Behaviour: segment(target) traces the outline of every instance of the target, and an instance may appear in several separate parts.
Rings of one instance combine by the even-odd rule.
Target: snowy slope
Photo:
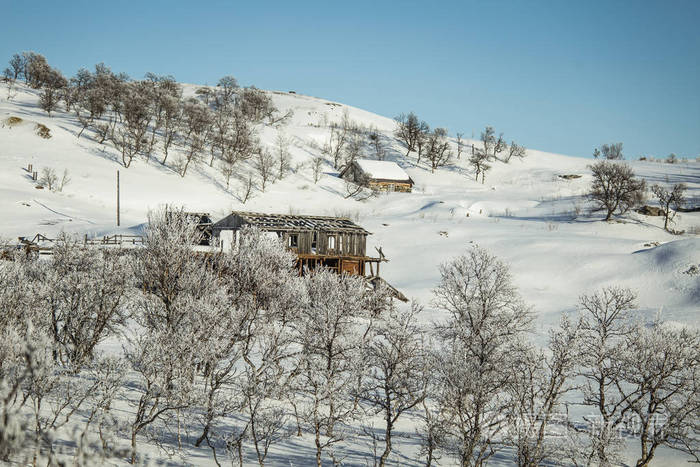
[[[603,223],[597,214],[589,215],[584,195],[591,180],[587,168],[590,160],[529,150],[527,159],[495,164],[484,185],[474,180],[464,158],[432,174],[428,166],[417,165],[413,153],[408,157],[393,136],[393,120],[333,102],[297,94],[270,92],[271,98],[283,114],[291,108],[295,115],[281,128],[261,126],[260,139],[271,148],[280,131],[292,140],[293,173],[242,204],[237,194],[249,168],[245,163],[229,191],[218,169],[202,163],[184,177],[155,160],[136,159],[128,170],[121,166],[116,149],[96,143],[87,130],[78,140],[79,126],[72,115],[58,112],[50,118],[37,107],[37,92],[21,86],[13,100],[6,99],[4,87],[0,89],[0,123],[13,116],[22,118],[22,124],[0,126],[0,237],[34,236],[37,232],[52,237],[61,231],[97,236],[118,232],[139,232],[149,210],[167,202],[185,206],[189,210],[210,212],[215,220],[236,209],[280,213],[299,213],[348,216],[373,233],[368,242],[368,253],[380,246],[391,261],[381,265],[381,275],[406,295],[425,303],[424,321],[428,323],[441,317],[431,306],[431,290],[439,279],[437,265],[461,253],[469,244],[480,243],[510,264],[515,281],[526,301],[532,304],[538,315],[538,338],[544,342],[546,328],[555,323],[562,312],[573,311],[578,296],[605,285],[616,284],[636,289],[642,310],[649,318],[659,313],[664,319],[694,326],[700,325],[700,276],[685,273],[692,265],[700,265],[700,236],[689,234],[674,237],[661,229],[661,219],[632,213],[619,222]],[[325,165],[323,178],[315,185],[308,163],[329,136],[328,122],[339,121],[346,110],[353,121],[377,128],[389,146],[388,159],[397,162],[415,182],[414,193],[388,193],[362,202],[344,198],[344,183],[330,165]],[[700,204],[700,162],[670,164],[634,161],[634,170],[651,184],[686,182],[691,203]],[[36,188],[25,168],[32,163],[35,170],[52,166],[59,174],[66,168],[72,180],[60,194]],[[676,229],[700,228],[700,213],[679,213]],[[121,181],[122,228],[115,227],[115,178],[119,169]],[[35,134],[36,122],[49,126],[53,138],[43,139]],[[577,174],[583,177],[567,181],[558,175]],[[186,94],[192,94],[197,86],[186,85]]]

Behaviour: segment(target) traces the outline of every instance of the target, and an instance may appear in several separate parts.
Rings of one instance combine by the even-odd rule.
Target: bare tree
[[[677,184],[674,184],[673,188],[669,190],[658,184],[653,185],[651,188],[652,193],[655,195],[661,207],[664,217],[664,230],[668,230],[669,222],[672,223],[679,208],[681,208],[685,202],[685,198],[684,193],[687,188],[685,184],[681,183]]]
[[[618,143],[604,144],[598,148],[595,148],[593,154],[595,158],[602,157],[607,160],[623,160],[624,158],[622,153],[623,143],[619,142]]]
[[[474,149],[473,153],[470,157],[469,162],[474,169],[475,175],[475,179],[477,182],[480,174],[482,178],[482,185],[485,181],[485,174],[492,168],[488,161],[490,159],[488,155],[484,150],[475,148]]]
[[[9,63],[10,67],[9,69],[11,72],[11,76],[13,80],[17,80],[19,78],[23,75],[25,65],[24,62],[24,58],[22,55],[15,53],[10,59]]]
[[[275,150],[277,162],[277,179],[282,180],[291,169],[291,156],[289,151],[290,141],[288,137],[283,134],[285,133],[279,132],[275,140]]]
[[[599,161],[590,166],[593,176],[592,186],[588,196],[596,205],[596,209],[606,211],[605,221],[609,221],[614,213],[624,214],[631,208],[643,201],[646,185],[644,180],[636,179],[631,167],[624,163],[605,161]]]
[[[381,134],[376,128],[372,127],[368,133],[368,138],[371,146],[374,152],[374,155],[377,160],[384,160],[386,156],[386,150],[383,143]]]
[[[184,177],[190,164],[198,161],[201,154],[207,142],[212,120],[210,110],[196,100],[190,99],[185,104],[183,108],[183,130],[185,138],[186,150],[184,158],[180,163],[179,172],[182,177]]]
[[[229,108],[234,105],[236,97],[236,92],[239,88],[236,78],[228,74],[220,79],[217,84],[217,92],[214,98],[216,108]]]
[[[508,148],[508,152],[505,157],[504,162],[508,163],[514,157],[519,159],[523,159],[526,155],[526,150],[524,146],[518,145],[515,141],[511,141],[511,143]]]
[[[480,137],[482,144],[482,151],[488,160],[497,160],[500,154],[505,150],[507,146],[503,137],[503,132],[496,138],[494,128],[490,126],[486,126]]]
[[[411,152],[418,150],[419,139],[429,130],[427,123],[420,121],[416,115],[412,112],[408,114],[402,114],[395,118],[397,126],[395,133],[396,138],[398,138],[407,150],[406,157]]]
[[[461,159],[461,154],[462,154],[464,150],[464,146],[463,133],[458,133],[456,134],[457,152],[457,159]]]
[[[257,154],[255,160],[255,167],[261,180],[260,188],[262,192],[264,192],[268,181],[272,179],[275,160],[273,155],[266,149],[261,149]]]
[[[244,204],[252,197],[254,185],[252,175],[249,173],[246,178],[244,176],[243,184],[239,190],[237,195],[240,202]]]
[[[354,180],[344,180],[345,193],[344,197],[345,199],[352,198],[359,201],[363,201],[375,196],[380,192],[375,188],[371,187],[369,183],[369,177],[365,173],[361,174],[355,174]]]
[[[183,107],[181,103],[180,96],[166,96],[163,99],[162,105],[163,105],[162,129],[163,137],[163,146],[164,156],[161,163],[165,164],[168,157],[169,149],[178,136],[181,127]]]
[[[57,188],[58,180],[58,176],[53,168],[46,167],[42,169],[40,179],[38,180],[39,184],[46,187],[53,192]]]
[[[452,156],[452,152],[447,139],[447,130],[443,128],[435,128],[432,132],[427,135],[425,143],[425,150],[426,158],[430,161],[431,167],[431,171],[434,173],[436,169],[447,164]]]
[[[252,122],[259,122],[266,118],[270,117],[277,110],[269,96],[263,91],[252,86],[243,90],[238,94],[237,106],[245,117]]]
[[[49,116],[51,116],[51,112],[57,109],[59,103],[61,98],[61,91],[67,87],[68,83],[67,81],[59,71],[51,68],[48,68],[44,73],[42,80],[42,91],[40,94],[40,107],[47,112]]]
[[[135,156],[147,149],[148,141],[146,137],[150,122],[152,118],[150,97],[144,85],[137,83],[131,83],[126,86],[123,94],[119,96],[122,99],[120,104],[124,119],[123,123],[114,134],[113,141],[122,154],[122,163],[126,169],[130,166]]]
[[[324,157],[317,156],[312,159],[311,164],[312,174],[314,183],[318,183],[323,172],[323,166],[325,162]]]
[[[362,157],[365,144],[365,139],[364,132],[355,128],[350,131],[345,148],[344,166],[348,166],[355,160]]]
[[[230,125],[221,141],[222,159],[225,165],[233,169],[239,162],[247,160],[253,157],[261,151],[259,139],[258,139],[254,128],[240,111],[234,111],[231,116]]]
[[[452,440],[455,454],[462,466],[483,465],[499,448],[495,441],[506,425],[503,415],[509,402],[503,395],[503,391],[515,376],[511,371],[502,371],[519,359],[522,352],[521,341],[525,331],[529,329],[532,317],[529,307],[525,305],[514,286],[507,266],[482,248],[474,247],[461,256],[440,266],[441,281],[434,291],[436,307],[448,313],[448,321],[436,326],[435,332],[439,345],[436,352],[437,389],[436,402],[447,431],[447,437]]]
[[[333,160],[333,165],[336,169],[340,168],[341,160],[348,142],[348,134],[351,129],[351,124],[347,110],[345,110],[341,122],[335,122],[330,124],[330,133],[328,142],[323,146],[322,150],[324,154]]]

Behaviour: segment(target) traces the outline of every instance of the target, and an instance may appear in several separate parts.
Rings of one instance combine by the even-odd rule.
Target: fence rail
[[[122,246],[141,245],[145,242],[143,236],[137,235],[128,235],[116,234],[107,236],[93,238],[89,238],[85,235],[83,241],[83,245],[100,246]],[[52,254],[56,239],[48,237],[42,234],[38,233],[30,239],[23,237],[18,238],[17,248],[26,250],[28,252],[35,252],[41,254]]]

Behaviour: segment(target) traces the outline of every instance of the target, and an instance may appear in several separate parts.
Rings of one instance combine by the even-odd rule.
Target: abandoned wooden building
[[[269,214],[235,211],[211,226],[212,238],[212,245],[227,250],[236,244],[237,232],[245,226],[254,226],[265,232],[275,233],[287,248],[295,253],[298,258],[297,265],[301,273],[305,268],[313,269],[322,265],[338,272],[372,277],[379,276],[379,265],[383,258],[370,257],[366,253],[366,239],[370,232],[346,218],[318,216]]]
[[[347,166],[340,172],[339,177],[351,182],[379,191],[411,192],[414,182],[409,176],[397,163],[389,161],[365,160],[355,160]]]

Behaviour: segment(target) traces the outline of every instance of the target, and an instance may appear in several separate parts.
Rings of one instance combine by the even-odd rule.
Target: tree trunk
[[[387,423],[385,431],[385,448],[380,458],[379,465],[381,467],[385,466],[392,449],[392,434],[393,424],[389,415],[387,418]]]
[[[316,456],[316,461],[317,467],[322,467],[321,454],[320,432],[320,426],[317,424],[315,432],[315,436]]]
[[[132,429],[131,444],[131,457],[130,462],[131,464],[135,464],[136,460],[136,431]]]

